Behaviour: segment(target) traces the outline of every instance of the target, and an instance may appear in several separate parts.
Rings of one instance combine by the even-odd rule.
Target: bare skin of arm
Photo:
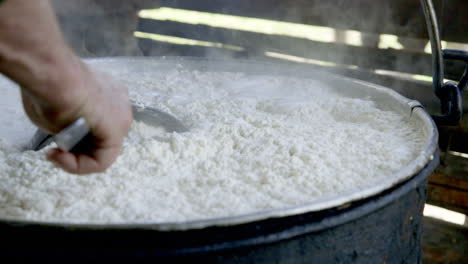
[[[82,174],[101,172],[108,168],[115,160],[120,152],[123,140],[127,134],[132,121],[132,113],[126,88],[122,86],[104,74],[92,71],[72,52],[65,42],[58,27],[54,13],[48,0],[5,0],[0,2],[0,72],[20,85],[24,109],[29,117],[38,127],[50,133],[55,134],[80,117],[84,117],[91,129],[93,145],[92,149],[84,153],[76,153],[64,152],[58,149],[50,150],[47,154],[47,158],[59,167],[71,173]]]

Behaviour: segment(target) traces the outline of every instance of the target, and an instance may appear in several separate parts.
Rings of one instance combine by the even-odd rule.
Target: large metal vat
[[[232,217],[175,223],[119,224],[81,224],[30,222],[8,219],[0,219],[1,251],[4,255],[50,255],[64,258],[90,256],[151,256],[161,263],[176,261],[210,263],[421,263],[420,243],[422,212],[425,200],[427,177],[438,164],[437,130],[431,118],[417,102],[403,97],[391,90],[377,85],[303,68],[299,66],[256,63],[245,61],[213,61],[197,59],[167,58],[105,58],[88,61],[103,71],[119,68],[136,76],[145,72],[157,72],[161,75],[177,66],[188,70],[240,72],[255,75],[259,74],[280,75],[312,78],[326,83],[341,93],[358,98],[367,97],[377,102],[379,106],[408,116],[420,130],[424,143],[417,157],[408,166],[402,166],[401,170],[384,181],[370,183],[365,187],[334,195],[296,207],[277,209]]]

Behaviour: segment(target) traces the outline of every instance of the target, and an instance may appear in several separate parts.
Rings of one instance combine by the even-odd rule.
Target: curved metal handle
[[[84,118],[80,118],[74,122],[56,135],[51,135],[42,131],[43,130],[38,129],[29,144],[26,148],[26,150],[30,150],[37,151],[42,149],[48,145],[52,142],[55,142],[60,149],[67,152],[74,148],[82,139],[86,137],[90,131],[90,130]]]
[[[443,50],[443,57],[444,59],[453,60],[457,60],[462,61],[466,63],[465,69],[463,74],[459,81],[458,86],[462,91],[468,87],[468,52],[466,51],[445,49],[447,50]]]
[[[442,87],[444,78],[444,67],[442,53],[442,49],[441,45],[440,36],[435,9],[432,0],[421,0],[421,3],[426,20],[426,24],[430,41],[432,54],[433,72],[433,89],[436,94],[440,91],[440,87]]]
[[[53,137],[55,142],[60,149],[67,152],[74,148],[90,131],[90,129],[86,122],[84,118],[80,118],[69,126]]]
[[[462,99],[462,93],[468,82],[468,53],[461,51],[456,51],[450,50],[442,51],[439,30],[435,11],[432,0],[420,0],[425,16],[428,33],[430,40],[432,53],[433,71],[433,88],[434,92],[441,102],[441,109],[442,115],[433,115],[434,120],[438,126],[443,125],[458,125],[462,117],[463,112]],[[464,60],[467,64],[465,71],[458,84],[451,82],[444,83],[444,58],[449,59],[459,59]]]

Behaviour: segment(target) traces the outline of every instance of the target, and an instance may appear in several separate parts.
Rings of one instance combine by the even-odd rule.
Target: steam
[[[369,73],[359,75],[363,80],[374,73],[399,72],[424,75],[430,75],[430,58],[421,55],[427,43],[427,38],[424,18],[419,1],[396,0],[392,1],[379,0],[375,1],[365,0],[351,1],[343,0],[257,1],[238,0],[234,2],[224,1],[161,1],[162,5],[172,6],[175,11],[185,8],[208,12],[231,14],[241,17],[260,17],[265,19],[326,27],[334,30],[335,43],[322,42],[307,38],[271,35],[255,31],[255,26],[249,27],[253,30],[219,28],[201,24],[192,24],[187,27],[193,32],[174,29],[156,28],[158,34],[181,37],[189,40],[197,38],[204,42],[201,48],[191,44],[170,43],[163,40],[135,39],[134,32],[138,27],[138,10],[158,7],[156,0],[80,0],[74,1],[52,0],[66,38],[78,54],[83,57],[155,55],[159,56],[176,55],[202,56],[212,58],[244,58],[256,60],[283,61],[313,63],[318,60],[320,67],[324,64],[343,65],[348,69],[358,68]],[[432,94],[429,90],[416,92],[409,87],[402,87],[401,83],[391,81],[391,77],[384,80],[379,79],[385,86],[389,86],[409,97],[421,100],[418,96],[423,93]],[[423,104],[438,104],[434,97],[425,95]],[[243,51],[235,51],[223,48],[223,44],[243,47]],[[206,45],[212,36],[216,36],[213,47]],[[389,47],[403,51],[382,51],[381,47]],[[175,20],[181,17],[174,14],[175,23],[184,24]],[[267,54],[279,54],[282,56],[271,57]],[[160,20],[158,25],[164,25],[165,20]],[[140,51],[140,46],[146,48]]]
[[[142,55],[137,42],[133,35],[138,25],[138,10],[145,7],[155,7],[154,1],[141,0],[137,1],[116,0],[77,0],[73,1],[51,0],[64,35],[68,42],[79,56],[84,57],[123,56],[137,56]]]

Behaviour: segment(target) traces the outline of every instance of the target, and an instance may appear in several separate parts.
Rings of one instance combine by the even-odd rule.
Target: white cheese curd
[[[390,177],[416,157],[421,150],[422,137],[417,128],[411,125],[409,118],[395,112],[379,108],[375,103],[365,98],[348,98],[334,92],[324,84],[315,80],[276,76],[250,76],[239,73],[217,72],[200,72],[177,68],[163,74],[141,73],[138,78],[123,69],[110,72],[129,86],[131,97],[140,104],[159,108],[176,116],[191,129],[185,133],[166,133],[142,123],[135,122],[124,144],[122,152],[115,164],[104,173],[80,176],[66,173],[45,160],[45,150],[38,152],[21,152],[19,145],[34,133],[34,129],[22,111],[17,89],[4,81],[0,82],[0,100],[0,218],[87,223],[155,223],[226,217],[259,211],[300,205],[358,188],[364,188]]]

